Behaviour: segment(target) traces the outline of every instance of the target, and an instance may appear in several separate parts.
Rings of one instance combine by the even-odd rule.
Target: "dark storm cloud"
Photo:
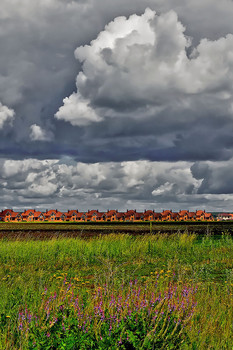
[[[35,148],[43,153],[44,141],[48,144],[48,136],[40,139],[33,137],[31,128],[34,124],[46,131],[50,132],[46,135],[53,135],[47,154],[52,157],[56,157],[57,149],[63,154],[74,154],[83,131],[76,127],[74,133],[71,127],[66,127],[63,133],[63,125],[54,120],[53,115],[58,109],[63,98],[71,93],[74,89],[75,76],[82,66],[73,57],[74,49],[80,45],[89,44],[91,40],[96,38],[105,25],[118,16],[128,16],[134,13],[141,15],[147,6],[159,13],[165,13],[170,10],[176,11],[182,24],[186,27],[185,34],[193,37],[193,42],[196,46],[202,38],[217,39],[233,32],[232,18],[233,10],[231,2],[225,1],[220,4],[216,1],[195,1],[187,3],[183,0],[167,2],[157,0],[149,1],[108,1],[108,6],[104,6],[104,1],[41,1],[33,2],[26,0],[20,0],[2,1],[0,18],[1,34],[0,40],[2,49],[0,59],[0,102],[15,111],[15,119],[12,128],[1,130],[2,141],[1,154],[6,156],[9,143],[16,151],[14,157],[21,153],[36,155],[31,141],[38,141]],[[103,94],[92,100],[93,104],[113,107],[121,112],[125,122],[120,122],[122,126],[120,132],[127,138],[138,134],[143,126],[137,123],[138,130],[134,127],[125,134],[124,130],[125,124],[130,123],[125,117],[125,111],[136,110],[142,105],[149,102],[150,90],[146,91],[146,98],[136,98],[132,89],[132,97],[128,93],[122,96],[115,94],[115,90],[107,86],[108,94]],[[98,152],[89,157],[90,151],[83,146],[83,154],[75,154],[79,159],[88,161],[92,158],[101,161],[101,143],[97,146]],[[164,107],[164,99],[170,99],[169,92],[165,92],[157,97],[157,105]],[[124,160],[124,153],[128,159],[134,159],[126,145],[118,159]],[[114,56],[106,47],[102,53],[110,64]],[[140,156],[150,159],[147,154],[152,153],[145,150]],[[82,137],[83,145],[87,145],[89,140]],[[118,149],[116,140],[115,145],[112,139],[111,147]],[[113,123],[109,137],[114,129],[119,127]],[[147,144],[142,143],[141,148],[147,148]],[[88,87],[90,93],[92,86],[91,81]],[[142,110],[142,115],[145,120],[147,116]],[[188,126],[192,128],[194,124],[187,122]],[[188,128],[183,122],[183,130]],[[156,139],[152,142],[156,149]],[[111,161],[111,153],[106,159]],[[151,96],[155,102],[157,96]],[[153,129],[152,121],[148,121]],[[160,118],[155,124],[161,123]],[[163,33],[167,40],[169,36]],[[95,129],[92,124],[89,129]],[[190,159],[188,153],[185,159]],[[170,97],[174,98],[174,91]],[[152,145],[152,152],[156,154]],[[211,18],[215,18],[214,24]],[[179,158],[179,150],[178,156],[172,159]],[[169,43],[173,42],[171,37]],[[62,141],[60,136],[62,132]]]
[[[191,168],[192,175],[196,179],[202,180],[201,184],[198,190],[198,194],[204,194],[208,193],[213,194],[233,194],[233,185],[232,180],[233,164],[232,160],[228,162],[212,162],[198,163],[194,164]]]
[[[233,35],[233,3],[228,0],[192,0],[188,2],[184,0],[108,0],[107,6],[104,0],[69,1],[55,0],[3,0],[1,4],[0,21],[0,138],[2,206],[29,206],[35,203],[42,207],[53,206],[56,200],[61,209],[65,206],[86,208],[92,205],[107,210],[106,206],[122,208],[131,207],[144,208],[149,206],[157,208],[170,207],[178,210],[183,206],[194,208],[199,206],[222,209],[232,205],[232,187],[229,174],[233,152],[233,106],[232,102],[233,86]]]
[[[55,116],[59,120],[65,120],[75,127],[82,127],[85,131],[82,141],[83,146],[87,145],[88,155],[98,160],[134,160],[136,155],[138,159],[163,160],[218,160],[231,158],[233,154],[231,144],[233,108],[232,104],[233,84],[232,67],[233,35],[229,34],[217,40],[202,39],[196,47],[191,47],[193,38],[187,37],[184,27],[174,10],[158,15],[148,7],[141,16],[117,17],[88,45],[78,47],[74,54],[83,67],[76,79],[77,91],[65,99]],[[106,150],[114,150],[117,158]],[[115,132],[120,137],[113,137]],[[94,151],[88,146],[92,144]],[[190,55],[186,53],[190,48]]]

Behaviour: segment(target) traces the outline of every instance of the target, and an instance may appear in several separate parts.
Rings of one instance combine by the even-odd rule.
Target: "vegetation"
[[[225,234],[218,238],[207,236],[200,237],[190,234],[129,236],[111,234],[88,239],[75,238],[65,238],[42,241],[27,240],[23,241],[0,240],[0,308],[0,349],[189,349],[233,349],[233,239]]]

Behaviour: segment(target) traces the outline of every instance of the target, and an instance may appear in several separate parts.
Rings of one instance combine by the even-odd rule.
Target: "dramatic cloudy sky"
[[[159,211],[163,209],[204,209],[214,211],[233,211],[233,0],[116,0],[1,0],[0,23],[0,208],[12,207],[18,209],[33,207],[42,209],[49,208],[86,210],[90,208],[125,210],[129,208],[141,210],[149,208]]]

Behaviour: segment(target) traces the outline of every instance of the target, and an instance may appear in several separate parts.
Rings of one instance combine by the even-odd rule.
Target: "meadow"
[[[18,240],[0,239],[0,349],[142,349],[233,349],[233,240],[231,236],[224,233],[218,236],[177,233],[178,234],[134,235],[119,234],[101,235],[90,238],[56,238],[48,240]]]

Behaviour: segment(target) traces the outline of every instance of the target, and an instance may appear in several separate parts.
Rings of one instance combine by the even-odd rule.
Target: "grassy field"
[[[217,238],[209,236],[199,237],[191,234],[155,235],[136,236],[119,234],[110,234],[89,239],[73,238],[63,238],[44,241],[33,240],[15,241],[4,239],[0,241],[0,318],[0,349],[223,349],[233,349],[233,238],[226,234]]]

